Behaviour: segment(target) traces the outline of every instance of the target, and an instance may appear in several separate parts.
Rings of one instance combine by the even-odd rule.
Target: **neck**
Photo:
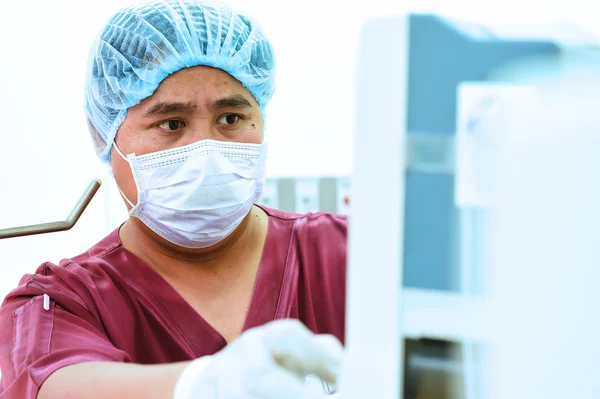
[[[134,217],[130,217],[121,228],[119,234],[124,247],[142,259],[151,267],[168,280],[176,280],[189,278],[191,273],[196,276],[200,274],[220,275],[224,269],[235,271],[235,265],[243,264],[238,260],[246,258],[254,247],[259,235],[258,232],[261,218],[264,213],[260,208],[253,207],[251,211],[233,233],[217,244],[207,248],[197,249],[191,249],[179,247],[165,240],[153,232],[138,219]]]

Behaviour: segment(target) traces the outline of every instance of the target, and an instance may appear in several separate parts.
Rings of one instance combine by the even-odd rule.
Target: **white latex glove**
[[[214,356],[206,356],[193,362],[184,370],[177,383],[174,394],[174,399],[299,399],[314,398],[314,396],[304,392],[304,382],[307,375],[313,374],[331,384],[336,384],[340,370],[343,350],[338,340],[331,335],[314,335],[297,320],[280,320],[249,330]]]

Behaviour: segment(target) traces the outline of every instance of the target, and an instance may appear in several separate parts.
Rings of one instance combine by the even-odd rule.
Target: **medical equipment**
[[[313,374],[306,376],[304,384],[305,384],[304,388],[305,393],[317,396],[325,394],[326,395],[334,395],[335,391],[334,387],[324,380]]]
[[[457,374],[464,391],[458,398],[482,398],[481,360],[487,361],[478,343],[487,344],[495,332],[489,326],[492,305],[485,301],[487,269],[482,266],[488,237],[483,234],[486,221],[484,207],[466,207],[456,199],[456,131],[498,112],[498,97],[482,107],[465,107],[457,92],[464,82],[486,83],[490,86],[516,85],[515,74],[498,72],[506,63],[527,59],[544,59],[546,67],[541,73],[560,73],[571,45],[553,36],[535,35],[521,36],[483,25],[470,24],[430,15],[410,15],[396,18],[390,17],[371,21],[363,28],[359,52],[355,149],[352,214],[350,222],[347,318],[347,359],[341,382],[341,394],[344,399],[368,397],[395,399],[402,397],[400,388],[411,372],[402,361],[404,339],[434,338],[457,348]],[[519,88],[503,98],[516,104],[515,97],[527,100]],[[395,51],[390,51],[390,37],[395,39]],[[466,109],[478,112],[456,117]],[[438,364],[420,359],[416,364]],[[382,170],[386,171],[385,178],[377,179]],[[454,368],[441,363],[440,370]],[[388,120],[380,115],[394,115]],[[489,89],[489,95],[500,92]]]
[[[495,151],[491,153],[495,170],[493,176],[497,187],[487,229],[489,237],[485,260],[489,265],[489,293],[494,317],[489,320],[490,330],[495,332],[490,341],[491,370],[486,399],[517,397],[540,399],[555,399],[574,395],[580,398],[599,398],[596,367],[600,353],[597,337],[600,333],[600,324],[596,315],[600,292],[597,287],[600,277],[598,239],[600,188],[596,182],[600,165],[597,150],[600,146],[600,118],[597,105],[600,101],[600,56],[594,47],[566,49],[558,69],[548,61],[526,62],[503,69],[524,84],[528,84],[535,88],[533,98],[524,106],[514,105],[498,117],[489,133],[495,140]],[[536,76],[535,71],[546,72]]]
[[[330,175],[322,176],[284,177],[266,177],[261,196],[256,203],[266,207],[294,213],[324,212],[341,215],[349,215],[351,210],[351,178],[345,175],[337,176]]]
[[[66,220],[54,222],[31,225],[0,229],[0,239],[5,239],[17,237],[64,231],[71,229],[77,222],[82,214],[85,210],[100,187],[102,183],[99,179],[93,179],[82,195],[69,215]]]

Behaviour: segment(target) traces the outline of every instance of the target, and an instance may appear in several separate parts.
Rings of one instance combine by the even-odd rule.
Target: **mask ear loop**
[[[117,187],[119,191],[122,196],[131,207],[134,208],[135,206],[127,197],[120,188],[117,183]],[[123,154],[119,149],[115,142],[113,142],[113,146],[119,155],[128,163],[129,163],[129,161]]]

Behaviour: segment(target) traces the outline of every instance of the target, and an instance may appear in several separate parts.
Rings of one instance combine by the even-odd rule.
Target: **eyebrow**
[[[210,106],[211,109],[228,108],[251,108],[252,106],[249,100],[239,93],[234,95],[230,96],[219,99],[213,102]]]
[[[145,114],[146,117],[176,113],[189,113],[194,111],[197,109],[197,105],[193,102],[182,103],[176,102],[158,102],[151,107]],[[215,101],[209,106],[211,109],[230,108],[251,108],[252,105],[248,99],[238,93],[234,95],[222,98]]]
[[[178,112],[187,113],[194,111],[197,107],[196,103],[190,102],[186,103],[170,102],[158,102],[151,107],[145,114],[146,117],[169,114]]]

